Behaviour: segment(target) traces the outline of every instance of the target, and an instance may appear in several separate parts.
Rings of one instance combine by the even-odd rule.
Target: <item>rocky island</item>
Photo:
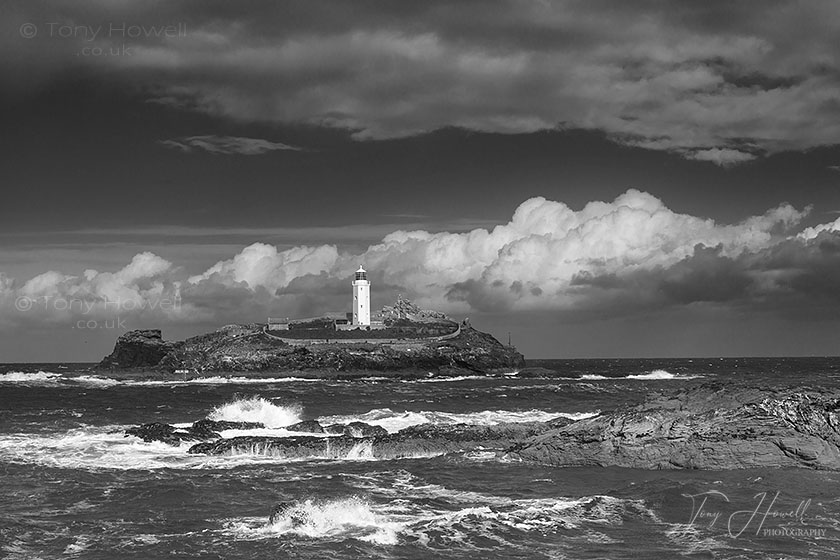
[[[324,332],[320,329],[300,329],[300,333],[271,331],[259,324],[227,326],[210,333],[175,342],[163,340],[160,330],[130,331],[119,337],[112,353],[101,361],[96,369],[110,374],[161,375],[179,374],[193,377],[224,374],[255,376],[280,375],[320,378],[371,376],[426,377],[430,375],[489,375],[510,373],[524,367],[524,357],[513,348],[504,345],[491,335],[472,328],[468,323],[451,323],[450,334],[437,336],[418,336],[405,326],[389,330],[353,332]]]

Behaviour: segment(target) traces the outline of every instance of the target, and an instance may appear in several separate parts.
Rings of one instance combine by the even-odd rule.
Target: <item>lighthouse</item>
[[[361,265],[355,273],[355,278],[352,283],[353,289],[353,325],[370,325],[370,283],[367,279],[366,272]]]

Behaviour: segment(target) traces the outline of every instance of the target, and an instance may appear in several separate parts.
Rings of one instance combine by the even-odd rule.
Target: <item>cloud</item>
[[[446,127],[501,133],[522,133],[560,128],[599,130],[620,142],[729,166],[769,153],[837,144],[840,133],[840,107],[836,95],[840,82],[836,38],[840,33],[837,4],[831,0],[816,0],[801,5],[772,0],[757,9],[750,3],[645,2],[492,0],[484,2],[354,3],[352,9],[340,2],[319,1],[258,6],[208,0],[199,12],[182,3],[168,3],[165,9],[137,1],[122,2],[118,11],[104,4],[56,3],[50,10],[34,2],[7,8],[9,21],[62,21],[107,26],[117,18],[142,26],[188,21],[188,34],[177,37],[145,37],[132,43],[132,57],[74,57],[82,41],[11,40],[4,65],[25,66],[27,76],[38,76],[70,64],[111,80],[140,85],[152,101],[241,121],[301,123],[347,129],[359,140],[410,136]],[[102,32],[89,46],[108,48],[122,39]],[[193,147],[176,139],[173,146]]]
[[[809,211],[783,204],[734,224],[722,224],[707,218],[675,212],[653,195],[632,189],[610,201],[593,201],[576,210],[561,202],[538,197],[523,201],[506,224],[462,232],[394,231],[359,252],[341,251],[333,244],[299,246],[282,250],[267,243],[256,243],[194,275],[152,253],[141,253],[116,272],[86,271],[82,276],[51,271],[20,282],[0,274],[0,301],[11,310],[21,296],[36,303],[29,309],[5,313],[4,326],[17,322],[67,323],[79,317],[108,317],[118,311],[131,318],[178,324],[220,324],[263,320],[267,316],[309,316],[347,309],[350,276],[361,261],[371,273],[376,304],[390,303],[400,292],[424,306],[463,316],[475,312],[524,314],[553,312],[569,318],[616,317],[659,310],[699,306],[748,313],[836,313],[840,308],[835,282],[840,282],[840,220],[800,230],[799,224]],[[92,303],[93,308],[58,309],[53,302],[61,300]],[[178,306],[156,307],[155,302],[178,299]],[[131,302],[131,309],[114,307],[116,301]]]
[[[685,154],[688,159],[692,159],[700,161],[708,161],[716,164],[722,167],[727,167],[756,159],[756,156],[750,153],[728,148],[721,149],[719,148],[712,148],[710,149],[690,151]]]
[[[822,224],[812,227],[807,228],[798,235],[799,239],[810,240],[816,239],[821,232],[835,232],[840,231],[840,218],[831,223]]]
[[[277,143],[262,139],[228,136],[204,135],[206,136],[193,136],[174,139],[163,140],[159,142],[163,146],[185,152],[192,152],[195,148],[216,154],[260,155],[271,151],[284,150],[300,151],[301,148],[281,143]]]
[[[840,171],[840,165],[835,165],[833,166],[828,166],[828,170],[829,169],[836,171]]]

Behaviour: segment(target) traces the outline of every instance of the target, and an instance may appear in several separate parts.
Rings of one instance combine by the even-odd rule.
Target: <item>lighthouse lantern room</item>
[[[367,279],[366,272],[361,265],[355,273],[355,278],[352,283],[353,289],[353,325],[371,325],[370,314],[370,283]]]

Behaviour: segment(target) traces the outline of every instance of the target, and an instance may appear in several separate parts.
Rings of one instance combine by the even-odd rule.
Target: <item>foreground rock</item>
[[[263,423],[253,422],[217,421],[207,419],[203,419],[195,422],[189,428],[178,428],[169,424],[155,422],[144,424],[130,428],[125,431],[125,436],[135,436],[146,442],[158,441],[172,445],[178,445],[184,441],[209,441],[222,439],[220,432],[226,430],[247,430],[262,429],[266,427]],[[360,422],[352,422],[348,424],[334,424],[329,427],[333,434],[344,434],[352,438],[359,438],[377,435],[388,435],[387,431],[382,427]],[[316,420],[308,420],[287,426],[283,429],[291,432],[312,433],[325,433],[324,428]]]
[[[653,396],[640,405],[598,417],[582,420],[528,439],[515,445],[506,455],[511,458],[557,466],[615,466],[648,469],[672,469],[681,468],[717,470],[746,468],[793,467],[840,470],[840,395],[816,390],[784,390],[772,391],[738,387],[728,384],[706,384],[683,392]]]
[[[510,372],[524,366],[524,357],[514,349],[503,345],[491,335],[477,330],[465,323],[455,337],[442,340],[433,338],[377,343],[371,341],[328,343],[289,343],[266,333],[261,325],[233,325],[179,342],[164,342],[159,330],[131,331],[119,337],[112,353],[101,361],[96,368],[101,371],[170,374],[180,372],[192,376],[212,375],[222,373],[248,374],[285,373],[307,377],[330,378],[390,374],[402,377],[426,377],[431,372],[437,375],[494,374]]]
[[[204,441],[222,438],[218,431],[237,429],[246,430],[266,427],[261,423],[245,422],[216,421],[205,419],[195,422],[187,429],[180,429],[168,424],[153,422],[127,429],[124,435],[138,437],[147,442],[158,441],[172,445],[177,445],[184,441]]]
[[[189,453],[214,455],[249,454],[274,456],[289,459],[322,458],[330,459],[357,458],[394,459],[438,455],[455,452],[464,452],[479,449],[487,451],[501,451],[508,448],[516,442],[553,428],[549,423],[510,423],[493,426],[478,426],[462,424],[445,426],[425,425],[412,426],[393,434],[388,433],[366,437],[354,437],[346,433],[335,436],[305,436],[283,437],[244,436],[197,444],[189,449]]]

